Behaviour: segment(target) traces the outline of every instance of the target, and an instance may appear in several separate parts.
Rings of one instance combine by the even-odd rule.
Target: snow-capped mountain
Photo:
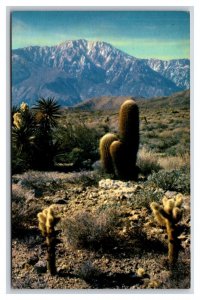
[[[173,81],[177,86],[183,89],[189,89],[190,87],[190,63],[189,59],[175,59],[167,61],[155,59],[146,60],[147,63],[150,68],[159,73],[166,78]]]
[[[136,97],[145,97],[166,96],[178,91],[188,88],[189,82],[189,60],[184,60],[180,63],[173,61],[166,62],[157,60],[150,60],[138,59],[123,52],[104,42],[92,42],[84,40],[77,40],[73,41],[68,41],[57,46],[49,47],[44,47],[34,46],[18,49],[12,51],[12,103],[17,104],[23,101],[33,104],[39,97],[55,97],[62,105],[71,106],[90,98],[97,97],[105,95],[110,96],[121,96],[132,95]],[[186,72],[182,73],[183,68]]]

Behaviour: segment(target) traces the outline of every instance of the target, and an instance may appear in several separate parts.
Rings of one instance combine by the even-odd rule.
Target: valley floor
[[[143,206],[136,204],[137,194],[145,192],[146,188],[142,181],[138,183],[132,182],[123,182],[106,179],[99,180],[97,184],[88,181],[87,174],[75,173],[68,174],[52,172],[41,175],[34,171],[29,176],[29,181],[21,175],[13,176],[13,194],[17,195],[21,202],[19,194],[25,193],[23,207],[17,216],[13,215],[12,224],[13,235],[12,242],[12,274],[11,283],[12,289],[119,289],[190,289],[190,199],[189,195],[183,195],[184,214],[180,226],[180,234],[179,238],[181,245],[178,261],[174,267],[170,267],[167,258],[167,237],[165,229],[157,225],[148,204]],[[98,244],[98,247],[80,247],[71,242],[64,231],[67,220],[76,220],[78,213],[96,216],[108,211],[117,213],[119,222],[115,226],[114,236],[107,240],[105,244]],[[44,240],[39,231],[37,221],[37,213],[52,204],[54,211],[61,219],[57,226],[59,242],[56,247],[56,260],[57,272],[56,276],[51,276],[46,269],[46,250]],[[37,190],[33,183],[33,177],[39,181]],[[173,197],[176,193],[168,191],[166,197]],[[49,179],[42,183],[41,178],[45,177]],[[71,231],[71,241],[76,238]],[[152,199],[148,199],[149,204]]]

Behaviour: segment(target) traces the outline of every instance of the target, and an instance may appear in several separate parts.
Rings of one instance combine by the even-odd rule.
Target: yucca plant
[[[37,102],[35,106],[33,108],[35,111],[35,116],[36,122],[46,130],[50,130],[51,128],[56,127],[57,123],[57,118],[58,118],[60,114],[59,113],[60,106],[54,98],[50,98],[44,99],[46,98],[40,98]]]
[[[36,105],[32,108],[35,112],[34,116],[36,122],[35,153],[35,159],[34,168],[39,169],[50,169],[53,165],[53,159],[56,153],[56,145],[53,140],[53,130],[57,125],[57,119],[59,116],[59,112],[60,106],[54,98],[40,98],[36,103]]]

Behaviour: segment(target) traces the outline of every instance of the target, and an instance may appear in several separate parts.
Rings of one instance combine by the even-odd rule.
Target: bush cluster
[[[68,244],[74,248],[97,249],[101,249],[106,247],[111,247],[114,242],[116,238],[116,230],[118,225],[118,221],[117,212],[114,210],[109,208],[104,210],[93,213],[86,212],[78,213],[73,217],[66,219],[63,223],[62,227],[65,234],[67,238]]]
[[[168,190],[173,191],[175,191],[188,194],[190,193],[190,173],[187,167],[174,170],[170,171],[161,170],[157,173],[154,173],[148,177],[148,181],[149,183],[154,185],[157,187],[161,188],[166,191]]]
[[[64,126],[60,125],[56,130],[54,134],[54,138],[55,138],[59,145],[59,150],[55,157],[55,163],[58,164],[65,164],[63,163],[71,164],[74,170],[87,169],[91,168],[91,166],[98,158],[98,144],[101,133],[95,128],[90,127],[85,124],[84,121],[78,120],[73,120],[73,123],[67,121]]]

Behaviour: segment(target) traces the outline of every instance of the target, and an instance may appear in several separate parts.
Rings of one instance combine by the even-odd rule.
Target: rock
[[[47,270],[46,262],[40,260],[40,261],[37,262],[34,266],[34,268],[38,274],[41,274],[46,272]]]
[[[73,192],[77,194],[81,194],[84,190],[84,188],[82,187],[76,187],[78,188],[74,188],[73,191]]]
[[[62,199],[53,199],[53,203],[56,204],[66,204],[67,203],[66,200]]]
[[[35,255],[31,257],[28,259],[28,264],[33,265],[35,265],[38,261],[39,259],[37,255]]]
[[[92,164],[92,168],[94,171],[98,171],[102,169],[102,165],[100,160],[98,161],[97,161]]]
[[[174,197],[175,195],[176,197],[177,192],[173,191],[167,191],[165,194],[166,197],[169,198],[169,199]]]

